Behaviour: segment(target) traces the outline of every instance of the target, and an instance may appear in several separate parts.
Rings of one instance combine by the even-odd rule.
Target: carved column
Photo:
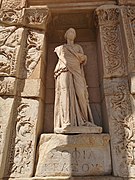
[[[101,59],[99,60],[100,68],[100,81],[102,89],[101,88],[102,94],[102,102],[103,112],[106,112],[106,123],[108,120],[109,131],[111,138],[111,145],[113,168],[113,175],[123,177],[131,176],[135,176],[131,171],[133,171],[131,164],[134,163],[134,137],[133,133],[134,121],[134,113],[132,105],[133,98],[130,95],[128,80],[127,61],[126,63],[125,57],[122,38],[121,31],[122,29],[120,17],[120,11],[119,7],[115,6],[101,6],[96,10],[96,14],[98,23],[98,34],[99,50]],[[105,119],[105,115],[103,118]]]
[[[0,148],[1,146],[0,153],[0,178],[5,177],[21,177],[19,178],[27,177],[27,178],[32,176],[34,172],[35,157],[35,153],[37,142],[39,135],[42,131],[43,124],[44,100],[44,95],[45,87],[44,83],[45,73],[45,60],[46,40],[45,33],[49,14],[48,9],[44,8],[43,9],[39,8],[33,9],[24,7],[23,1],[18,1],[13,1],[3,0],[0,13],[0,26],[1,24],[0,33],[0,96]],[[18,2],[19,6],[17,6],[16,2]],[[8,3],[10,4],[8,7]]]

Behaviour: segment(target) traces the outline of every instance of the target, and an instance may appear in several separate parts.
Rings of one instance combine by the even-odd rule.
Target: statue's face
[[[66,33],[66,39],[72,40],[73,41],[75,39],[76,35],[76,33],[74,29],[70,28]]]

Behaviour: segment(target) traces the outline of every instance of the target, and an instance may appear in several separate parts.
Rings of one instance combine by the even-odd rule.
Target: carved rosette
[[[125,62],[123,53],[123,49],[121,39],[120,29],[119,22],[120,15],[119,8],[116,6],[102,6],[99,8],[97,8],[96,13],[97,20],[98,26],[99,28],[102,53],[103,64],[104,76],[105,78],[112,77],[119,77],[126,74]]]
[[[19,106],[18,104],[17,110],[16,121],[14,121],[14,127],[12,127],[12,130],[11,137],[9,145],[10,145],[9,152],[7,160],[8,164],[6,172],[6,177],[31,177],[33,172],[34,164],[35,153],[37,134],[36,135],[38,116],[38,111],[39,103],[37,100],[27,99],[23,99],[19,100],[18,98],[18,100]]]

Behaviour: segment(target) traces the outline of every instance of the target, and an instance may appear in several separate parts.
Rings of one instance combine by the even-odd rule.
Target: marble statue
[[[55,69],[54,71],[55,83],[55,97],[54,118],[54,130],[56,133],[67,132],[71,130],[71,134],[72,133],[74,127],[93,127],[97,126],[94,123],[93,118],[89,104],[88,94],[86,82],[84,74],[83,66],[85,65],[87,61],[87,57],[84,53],[82,47],[79,45],[74,43],[74,41],[76,37],[76,33],[75,29],[71,28],[70,28],[66,31],[65,36],[66,41],[67,39],[67,44],[61,45],[55,48],[54,53],[55,51],[59,59]]]

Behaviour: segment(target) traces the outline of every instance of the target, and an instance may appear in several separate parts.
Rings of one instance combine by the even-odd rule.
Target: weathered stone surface
[[[14,98],[4,98],[0,97],[0,178],[4,177],[3,176],[4,171],[6,164],[6,159],[8,148],[9,138],[9,134],[11,130],[11,124],[12,112],[13,114],[12,109]]]
[[[42,108],[40,102],[36,100],[28,99],[23,99],[25,98],[19,99],[19,97],[16,101],[16,107],[14,110],[14,118],[12,124],[12,131],[10,135],[10,139],[7,159],[7,163],[5,173],[5,177],[21,177],[19,178],[27,177],[31,177],[33,173],[34,163],[35,153],[37,138],[39,132],[39,128],[41,128],[41,123],[42,125],[41,118],[41,114],[40,112]]]
[[[76,176],[97,175],[106,175],[111,173],[111,163],[110,152],[109,139],[109,135],[105,134],[97,135],[98,134],[93,134],[87,135],[89,134],[77,135],[66,135],[46,134],[42,134],[41,137],[39,145],[39,155],[38,162],[36,170],[36,176],[40,177],[51,176]]]
[[[45,93],[45,88],[41,80],[42,79],[31,79],[19,80],[19,78],[17,84],[18,86],[17,91],[17,95],[23,97],[41,97],[39,98],[44,99]]]

